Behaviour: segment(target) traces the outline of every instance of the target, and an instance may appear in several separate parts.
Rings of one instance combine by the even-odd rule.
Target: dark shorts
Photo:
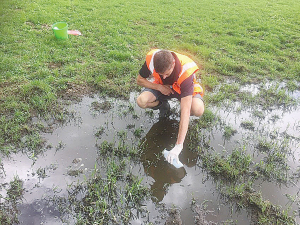
[[[163,101],[168,100],[173,98],[177,98],[179,101],[181,98],[180,93],[179,95],[176,91],[175,93],[168,96],[169,95],[164,95],[160,92],[156,90],[147,88],[144,88],[143,92],[146,91],[148,91],[152,93],[156,97],[156,101],[157,100]],[[203,99],[201,95],[200,94],[196,94],[196,95],[192,97],[195,98],[200,98],[203,102]]]

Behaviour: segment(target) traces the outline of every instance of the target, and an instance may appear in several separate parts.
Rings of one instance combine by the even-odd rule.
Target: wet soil
[[[126,142],[134,145],[140,143],[142,151],[138,161],[132,164],[132,172],[143,179],[142,183],[151,189],[152,199],[146,203],[146,207],[149,212],[148,219],[156,224],[251,224],[251,214],[246,210],[239,210],[234,203],[230,203],[220,194],[213,178],[199,166],[200,159],[198,153],[186,147],[190,144],[186,141],[183,152],[180,156],[180,160],[185,166],[179,169],[174,168],[165,161],[161,153],[163,149],[171,149],[175,142],[179,123],[178,110],[178,102],[171,102],[173,113],[168,120],[158,120],[158,112],[140,110],[135,103],[136,93],[132,93],[129,100],[120,100],[108,98],[102,98],[96,95],[83,97],[82,101],[70,105],[68,110],[73,112],[75,117],[63,125],[54,125],[52,133],[44,133],[43,137],[51,148],[32,158],[22,153],[15,154],[8,158],[2,158],[3,170],[1,174],[2,184],[9,183],[16,174],[24,181],[24,200],[19,209],[19,221],[24,224],[61,224],[59,208],[49,201],[53,195],[66,196],[68,188],[73,184],[80,182],[89,177],[99,160],[98,150],[97,146],[104,141],[115,142],[119,133],[126,132]],[[289,142],[290,153],[288,162],[292,172],[299,174],[299,162],[300,158],[299,141],[299,110],[293,110],[286,112],[280,109],[264,114],[263,118],[253,118],[252,112],[240,110],[239,104],[232,108],[212,108],[232,129],[237,130],[230,138],[225,138],[221,127],[215,127],[210,131],[203,131],[210,146],[217,152],[231,151],[238,145],[246,145],[248,150],[258,162],[262,156],[254,144],[261,135],[269,135],[274,131],[288,134],[291,138]],[[274,181],[267,181],[262,179],[256,181],[255,187],[261,192],[264,198],[285,208],[291,207],[292,213],[298,211],[297,201],[293,202],[287,196],[298,196],[299,187],[300,183],[295,180],[293,185],[282,185]],[[253,129],[248,129],[242,125],[242,121],[253,121]],[[130,224],[142,224],[145,219],[138,216]],[[168,213],[163,215],[157,203],[164,205]],[[6,195],[5,188],[1,188],[0,193],[2,197]],[[72,90],[76,90],[76,86],[70,85],[70,95]],[[300,222],[298,213],[295,218]],[[278,119],[272,120],[276,114]],[[37,123],[44,122],[36,119]],[[191,120],[198,120],[192,116]],[[205,202],[205,207],[201,204]]]

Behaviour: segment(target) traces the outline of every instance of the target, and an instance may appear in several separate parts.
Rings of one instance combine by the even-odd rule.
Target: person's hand
[[[183,144],[176,144],[174,148],[170,151],[167,157],[167,161],[172,164],[172,163],[174,159],[178,162],[176,163],[179,163],[179,159],[178,157],[183,148]]]
[[[168,85],[160,85],[159,87],[159,91],[164,95],[170,96],[168,95],[173,94],[174,94],[174,92],[172,88]]]

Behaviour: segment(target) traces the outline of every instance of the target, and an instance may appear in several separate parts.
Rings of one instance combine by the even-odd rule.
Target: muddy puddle
[[[20,153],[13,155],[9,158],[2,158],[3,170],[1,177],[2,188],[0,192],[2,196],[6,195],[5,187],[16,175],[23,181],[25,190],[22,203],[19,208],[19,220],[21,224],[62,224],[58,207],[48,200],[53,196],[67,196],[70,186],[88,179],[93,170],[100,167],[106,159],[105,155],[99,156],[97,146],[105,141],[116,143],[119,136],[125,135],[124,141],[128,144],[139,146],[142,150],[138,160],[132,161],[131,172],[141,178],[143,184],[151,189],[152,197],[144,204],[148,211],[147,218],[137,215],[131,220],[131,224],[143,224],[150,221],[156,224],[166,224],[167,216],[162,217],[161,209],[158,205],[163,205],[165,209],[176,209],[183,224],[194,224],[199,215],[193,206],[193,202],[204,207],[206,212],[199,216],[212,224],[251,224],[251,216],[247,210],[238,210],[234,204],[227,201],[220,194],[212,177],[199,166],[199,158],[195,152],[188,150],[186,141],[183,152],[180,156],[180,160],[184,164],[184,168],[176,169],[164,161],[161,153],[163,149],[170,149],[175,144],[178,127],[178,111],[174,110],[169,120],[159,120],[157,112],[140,110],[135,103],[136,93],[132,93],[129,101],[125,101],[95,96],[84,97],[81,102],[69,105],[69,111],[73,112],[74,117],[64,125],[53,125],[53,132],[41,134],[46,141],[47,148],[41,155],[33,156]],[[257,148],[258,141],[263,137],[269,137],[276,134],[277,143],[287,150],[289,173],[300,177],[299,166],[300,153],[299,142],[300,124],[299,119],[300,111],[296,109],[285,111],[279,109],[268,112],[261,112],[260,116],[253,116],[253,111],[242,110],[238,104],[230,108],[211,108],[209,109],[221,118],[222,123],[237,131],[228,138],[224,138],[224,129],[217,125],[211,131],[204,131],[205,137],[211,148],[220,153],[230,152],[237,146],[244,146],[257,163],[266,155]],[[261,192],[263,197],[273,203],[290,210],[290,214],[294,214],[298,223],[300,222],[298,210],[299,199],[298,194],[300,183],[297,178],[287,185],[281,184],[273,180],[257,179],[255,183],[255,190]],[[240,125],[245,121],[252,121],[253,128]],[[172,108],[178,108],[177,102],[171,102]],[[43,122],[36,119],[37,124]],[[74,224],[71,219],[68,224]]]

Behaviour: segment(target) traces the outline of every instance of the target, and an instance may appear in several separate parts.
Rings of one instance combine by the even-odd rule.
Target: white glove
[[[173,160],[175,159],[177,163],[181,163],[180,162],[178,157],[183,148],[183,144],[176,144],[174,148],[170,151],[167,157],[167,161],[172,164]]]

